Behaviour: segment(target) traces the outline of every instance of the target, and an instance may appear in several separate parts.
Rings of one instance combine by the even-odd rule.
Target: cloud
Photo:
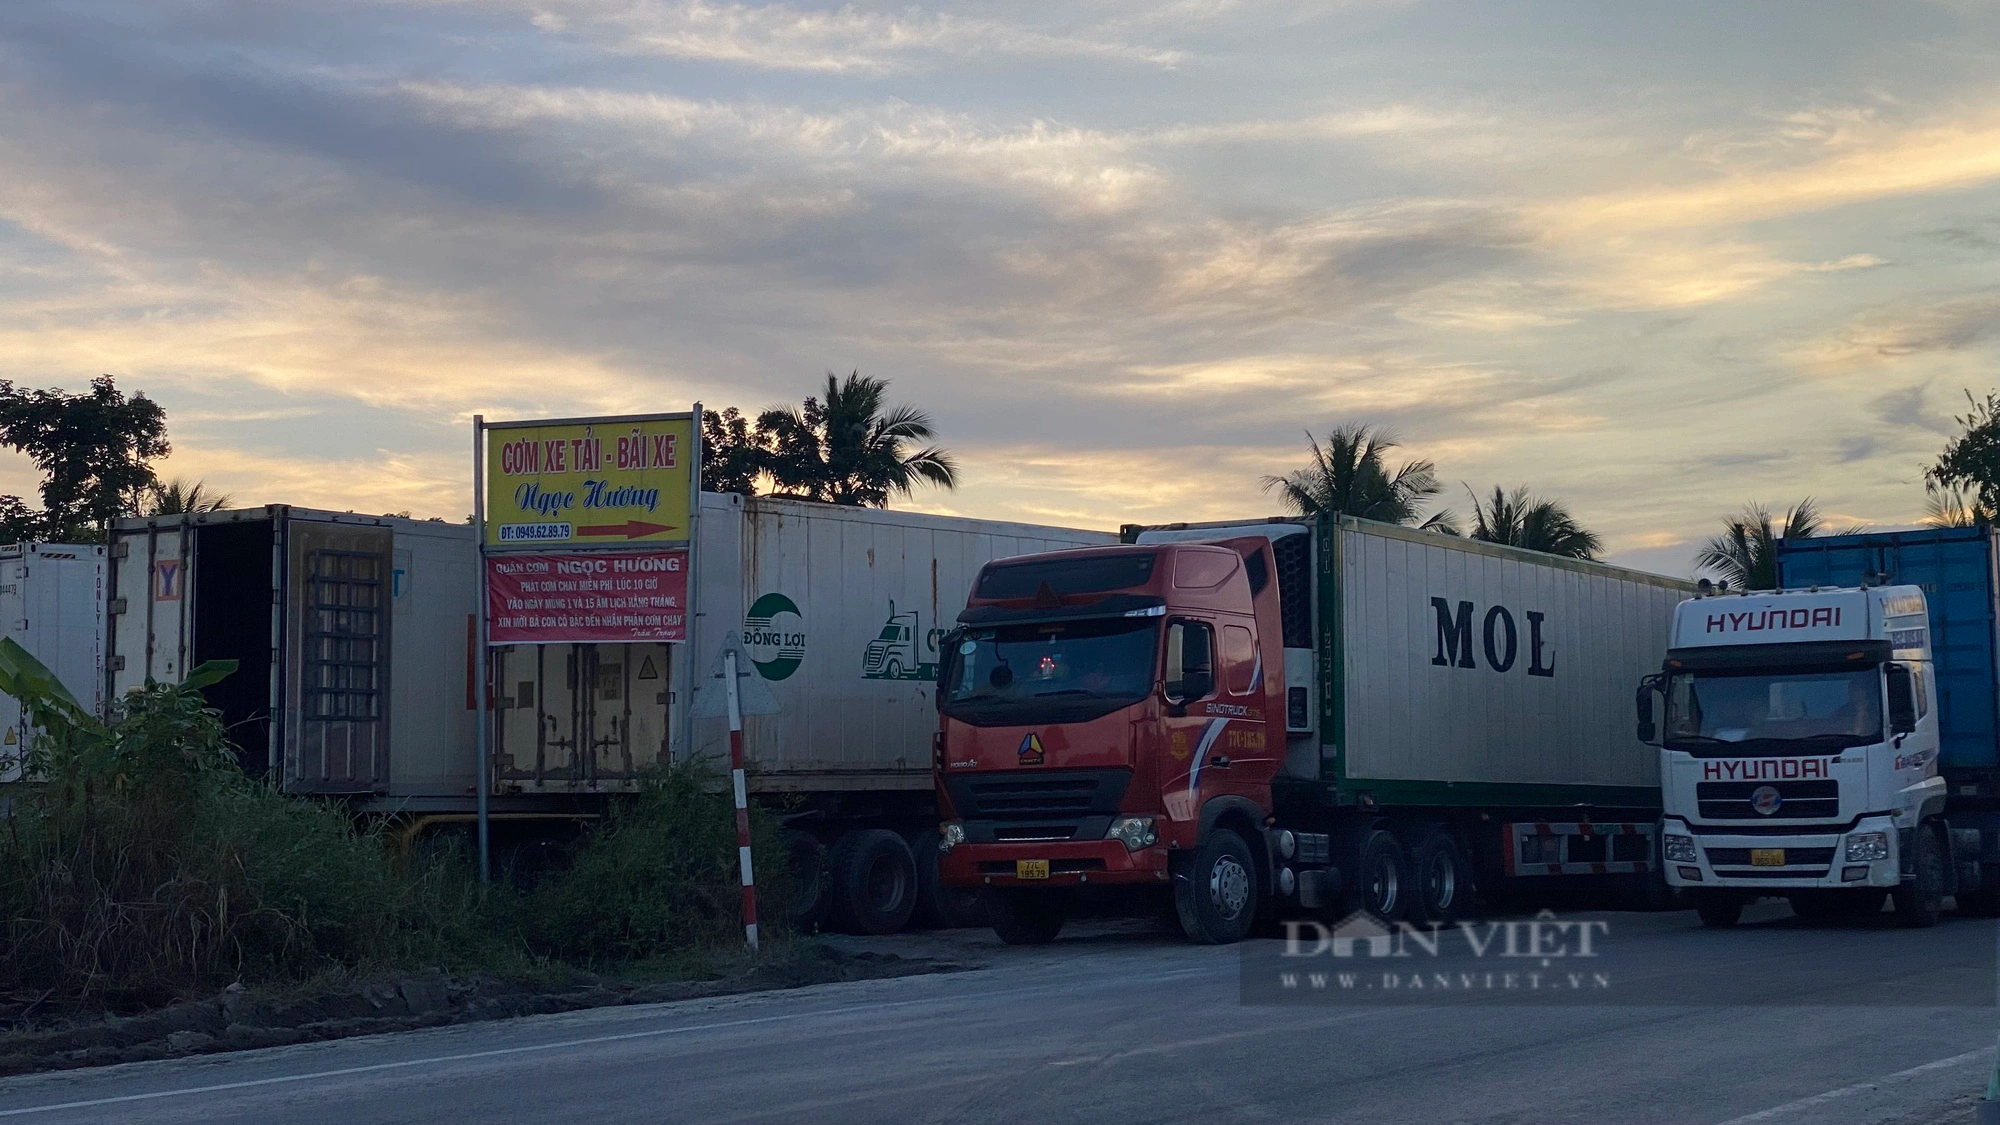
[[[821,369],[861,367],[934,415],[967,468],[967,489],[917,504],[1087,526],[1268,511],[1255,480],[1303,459],[1302,430],[1355,419],[1392,425],[1452,480],[1530,482],[1570,503],[1620,549],[1673,549],[1743,495],[1816,495],[1883,521],[1920,501],[1887,466],[1916,458],[1938,421],[1921,388],[1968,386],[1994,369],[1992,282],[1957,231],[1975,231],[2000,110],[1989,72],[1856,47],[1865,83],[1789,35],[1753,75],[1710,59],[1720,33],[1694,20],[1656,44],[1573,20],[1562,38],[1426,10],[1230,2],[831,6],[573,1],[343,4],[302,0],[239,18],[192,3],[26,4],[0,14],[0,374],[47,383],[109,371],[170,401],[181,463],[256,497],[450,514],[467,414],[564,414],[797,400]],[[1658,472],[1698,449],[1770,451],[1697,475]],[[1818,442],[1770,441],[1779,424]]]
[[[1676,230],[1743,223],[1823,210],[1878,199],[1962,188],[2000,178],[2000,113],[1991,113],[1911,127],[1856,122],[1857,127],[1828,134],[1813,157],[1791,166],[1726,172],[1702,182],[1666,188],[1642,187],[1565,201],[1545,214],[1550,229],[1568,231]]]
[[[582,40],[614,52],[743,65],[762,69],[875,75],[931,68],[941,61],[989,54],[1044,58],[1069,58],[1170,68],[1186,61],[1186,52],[1094,36],[1046,30],[992,19],[910,8],[891,14],[848,5],[832,9],[801,8],[783,4],[710,3],[705,0],[535,0],[530,6],[533,25],[549,35]]]
[[[1965,352],[2000,337],[2000,293],[1976,293],[1936,300],[1928,304],[1907,304],[1863,313],[1827,337],[1800,348],[1795,358],[1802,368],[1818,374],[1836,375],[1905,362],[1927,354]]]

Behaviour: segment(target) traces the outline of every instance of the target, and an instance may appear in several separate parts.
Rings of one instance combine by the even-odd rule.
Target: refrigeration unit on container
[[[45,665],[86,709],[101,714],[104,702],[105,547],[98,545],[27,543],[0,547],[0,621],[5,633]],[[35,734],[25,720],[19,701],[8,695],[0,698],[0,782],[21,779],[21,760]]]

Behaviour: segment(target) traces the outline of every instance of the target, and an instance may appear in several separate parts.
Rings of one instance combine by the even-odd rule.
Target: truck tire
[[[857,934],[882,935],[898,932],[908,923],[917,901],[917,875],[915,859],[901,835],[886,829],[866,829],[845,833],[836,843],[829,862],[834,916],[840,927]]]
[[[1409,896],[1406,891],[1410,884],[1408,858],[1402,846],[1389,831],[1375,830],[1368,833],[1359,849],[1354,894],[1357,909],[1363,910],[1386,922],[1393,922],[1407,914]]]
[[[990,924],[998,937],[1007,945],[1037,945],[1051,943],[1061,930],[1070,912],[1071,896],[1067,890],[996,890],[984,895],[984,908]]]
[[[984,905],[978,888],[945,886],[940,875],[939,834],[935,829],[917,835],[911,844],[918,875],[918,896],[916,920],[920,925],[942,929],[971,928],[988,925]]]
[[[1978,918],[2000,917],[2000,864],[1982,864],[1980,868],[1980,880],[1979,889],[1972,891],[1961,890],[1957,896],[1957,910],[1961,915]]]
[[[1912,838],[1913,855],[1913,873],[1912,878],[1890,892],[1894,913],[1899,924],[1907,928],[1925,928],[1936,925],[1942,912],[1946,878],[1945,855],[1935,826],[1926,824],[1918,827]]]
[[[784,829],[779,836],[785,852],[790,884],[786,906],[788,919],[793,927],[801,933],[813,933],[826,923],[831,904],[827,849],[815,836],[798,829]]]
[[[1733,928],[1738,922],[1745,904],[1744,896],[1734,892],[1709,890],[1697,892],[1695,896],[1695,908],[1703,925],[1712,928]]]
[[[1411,906],[1416,922],[1448,927],[1461,916],[1473,893],[1471,872],[1453,836],[1442,827],[1432,827],[1420,838],[1413,852],[1411,864],[1414,885]]]
[[[1190,940],[1204,944],[1231,944],[1241,941],[1254,926],[1260,903],[1257,866],[1248,844],[1237,832],[1227,828],[1217,828],[1203,841],[1174,883],[1174,902],[1182,930]]]

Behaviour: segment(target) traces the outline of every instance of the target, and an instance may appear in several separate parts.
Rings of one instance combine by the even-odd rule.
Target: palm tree
[[[1758,590],[1778,588],[1776,549],[1784,540],[1817,537],[1825,528],[1813,500],[1808,496],[1784,514],[1782,526],[1774,529],[1772,513],[1761,504],[1747,504],[1742,513],[1726,520],[1723,533],[1708,540],[1696,555],[1697,568],[1711,571],[1739,589]],[[1835,532],[1842,535],[1859,533],[1865,528],[1857,526]]]
[[[947,450],[932,444],[910,453],[907,444],[931,439],[935,433],[928,414],[909,406],[885,407],[887,380],[859,375],[857,370],[843,380],[829,372],[823,398],[807,397],[802,408],[782,407],[764,411],[757,419],[758,430],[771,439],[765,467],[780,489],[812,499],[839,504],[885,506],[891,495],[909,495],[919,483],[950,489],[958,484],[956,464]]]
[[[1593,559],[1603,547],[1600,537],[1584,528],[1560,502],[1533,495],[1525,485],[1509,491],[1496,484],[1489,500],[1484,503],[1466,487],[1473,506],[1474,522],[1469,538],[1570,558]]]
[[[225,494],[212,494],[207,492],[205,482],[198,480],[189,483],[179,477],[163,483],[157,481],[150,485],[142,503],[142,514],[151,516],[166,515],[199,514],[224,510],[231,504],[232,498]]]
[[[1936,528],[1989,527],[1996,523],[1995,514],[1978,496],[1968,498],[1961,487],[1941,485],[1927,481],[1926,490],[1924,526]]]
[[[1313,464],[1280,476],[1264,476],[1262,484],[1267,491],[1278,491],[1286,503],[1301,516],[1338,513],[1381,522],[1415,526],[1448,534],[1459,534],[1452,512],[1442,509],[1425,518],[1420,514],[1423,505],[1442,490],[1432,461],[1418,460],[1406,462],[1392,474],[1388,469],[1385,455],[1399,444],[1390,432],[1359,423],[1332,427],[1323,445],[1307,432]]]

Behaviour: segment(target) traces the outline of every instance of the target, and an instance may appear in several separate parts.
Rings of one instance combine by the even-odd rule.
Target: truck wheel
[[[1381,830],[1370,832],[1360,849],[1356,875],[1356,894],[1359,908],[1385,921],[1394,921],[1403,916],[1407,909],[1408,863],[1404,849],[1391,833]]]
[[[812,933],[825,923],[831,904],[827,849],[817,838],[799,829],[786,829],[781,832],[781,841],[785,849],[790,885],[786,906],[788,918],[795,929],[803,933]]]
[[[1960,914],[1968,917],[1987,918],[2000,917],[2000,864],[1982,864],[1980,868],[1980,884],[1978,889],[1970,892],[1961,890],[1957,896],[1957,909]]]
[[[1921,825],[1913,835],[1913,877],[1890,892],[1894,911],[1899,924],[1909,928],[1923,928],[1935,925],[1940,919],[1945,883],[1945,860],[1936,829],[1930,825]]]
[[[1704,891],[1696,893],[1695,904],[1698,915],[1703,925],[1712,928],[1730,928],[1738,923],[1745,904],[1744,898],[1736,893],[1724,891]]]
[[[1051,943],[1062,928],[1070,911],[1071,901],[1067,890],[1030,891],[1003,890],[989,892],[984,898],[985,913],[997,936],[1007,945],[1037,945]]]
[[[916,917],[920,924],[936,928],[972,928],[986,925],[987,921],[981,896],[977,888],[948,886],[942,882],[940,872],[939,834],[932,830],[918,835],[911,843],[918,875],[918,899]]]
[[[1471,873],[1455,840],[1448,831],[1435,827],[1419,840],[1414,852],[1411,865],[1415,878],[1415,893],[1412,904],[1415,920],[1449,927],[1461,915],[1472,894]]]
[[[1257,916],[1260,899],[1257,868],[1248,845],[1236,831],[1219,827],[1210,833],[1174,884],[1174,900],[1182,930],[1190,940],[1205,944],[1234,944],[1248,934]]]
[[[909,921],[917,900],[917,877],[915,859],[901,836],[887,829],[868,829],[847,833],[837,841],[830,862],[835,917],[842,927],[861,934],[880,935],[897,932]]]

